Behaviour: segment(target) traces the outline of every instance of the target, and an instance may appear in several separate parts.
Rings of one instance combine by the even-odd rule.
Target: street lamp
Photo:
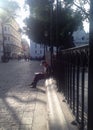
[[[46,48],[47,40],[48,32],[46,30],[44,34],[46,43],[44,45],[44,60],[45,58]]]
[[[53,43],[52,36],[53,38],[52,32],[53,34],[52,30],[53,26],[53,6],[54,0],[49,0],[50,6],[50,49],[51,57],[50,55],[51,59],[51,68],[52,66],[52,58],[53,48],[52,41]]]
[[[58,9],[58,4],[59,0],[56,0],[56,40],[57,52],[57,56],[58,54],[58,16],[59,12]]]

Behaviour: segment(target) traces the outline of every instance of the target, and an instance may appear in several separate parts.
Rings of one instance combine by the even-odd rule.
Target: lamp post
[[[46,42],[44,45],[44,59],[45,59],[46,47],[48,46],[46,45],[47,43],[47,39],[48,33],[49,32],[45,31],[44,36],[45,36],[45,40]]]
[[[50,51],[51,55],[50,53],[51,61],[50,60],[51,64],[51,68],[52,66],[52,60],[53,48],[52,41],[53,43],[52,37],[53,37],[52,33],[54,32],[52,32],[53,26],[53,6],[54,0],[49,0],[50,8]]]
[[[57,51],[57,56],[58,54],[58,13],[59,15],[58,6],[58,2],[60,1],[56,0],[56,39]]]

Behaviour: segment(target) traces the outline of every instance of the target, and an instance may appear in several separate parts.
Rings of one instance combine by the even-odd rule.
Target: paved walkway
[[[9,70],[8,69],[12,72],[10,74],[14,73],[14,78],[13,76],[13,75],[10,76],[8,71],[5,71],[6,73],[6,79],[5,81],[4,72],[0,81],[0,130],[77,130],[76,126],[73,126],[71,123],[74,119],[70,111],[69,112],[69,108],[65,102],[62,102],[64,98],[62,94],[58,93],[56,87],[56,83],[53,79],[49,79],[45,81],[47,82],[41,81],[39,82],[37,88],[37,89],[30,88],[30,87],[26,85],[30,80],[29,78],[30,74],[29,72],[31,65],[34,69],[35,65],[32,62],[30,63],[20,62],[16,63],[15,61],[16,66],[12,66],[17,68],[13,69],[15,68],[11,69],[10,70],[12,62],[11,62],[7,64],[10,66],[6,65],[1,64],[1,67],[5,66],[4,69]],[[33,76],[34,71],[32,68],[31,73]],[[7,69],[6,67],[10,67]],[[17,73],[15,72],[17,69]],[[14,79],[15,76],[16,80]],[[0,70],[2,71],[3,69],[2,69]],[[19,69],[20,71],[20,72],[18,71]],[[27,75],[27,80],[26,78]],[[25,70],[24,68],[25,66]],[[11,81],[12,79],[12,83]]]
[[[0,99],[0,130],[38,130],[47,130],[47,126],[46,122],[47,118],[47,113],[46,94],[46,88],[41,85],[37,87],[39,88],[37,89],[32,89],[28,86],[23,86],[25,87],[19,86],[13,87],[7,94],[5,98]],[[43,124],[42,122],[43,119]],[[27,89],[27,87],[29,88]],[[4,89],[3,91],[5,91]]]
[[[62,102],[62,98],[60,94],[56,92],[56,87],[54,81],[50,79],[46,81],[46,87],[44,87],[44,83],[43,81],[38,84],[38,88],[36,89],[29,88],[29,86],[27,86],[28,88],[28,92],[27,89],[25,87],[19,86],[18,86],[14,89],[8,92],[7,97],[7,98],[0,99],[0,130],[41,130],[77,130],[77,128],[75,126],[71,125],[72,120],[73,122],[73,117],[69,111],[69,109],[66,104],[67,103]],[[48,102],[48,106],[47,104]]]

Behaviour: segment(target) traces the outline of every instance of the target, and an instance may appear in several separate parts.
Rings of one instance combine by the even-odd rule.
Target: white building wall
[[[30,56],[33,58],[39,58],[44,56],[44,45],[42,44],[38,44],[32,41],[30,43]]]
[[[74,43],[76,46],[80,46],[86,44],[88,44],[89,40],[89,34],[88,34],[83,30],[79,29],[73,33],[73,37]]]
[[[3,28],[4,34],[4,45],[8,47],[11,52],[11,56],[14,54],[18,55],[18,54],[22,52],[21,37],[21,33],[19,31],[19,26],[15,20],[13,19],[11,22],[4,24]]]
[[[1,20],[0,22],[0,60],[1,62],[1,58],[3,54],[3,42],[2,31]]]

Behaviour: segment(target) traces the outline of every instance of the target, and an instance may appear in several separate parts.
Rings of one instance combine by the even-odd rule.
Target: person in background
[[[32,87],[30,88],[36,88],[37,83],[39,80],[49,78],[49,77],[51,73],[51,68],[46,61],[42,61],[42,65],[44,68],[44,72],[36,72],[33,80],[31,84],[28,84]]]

